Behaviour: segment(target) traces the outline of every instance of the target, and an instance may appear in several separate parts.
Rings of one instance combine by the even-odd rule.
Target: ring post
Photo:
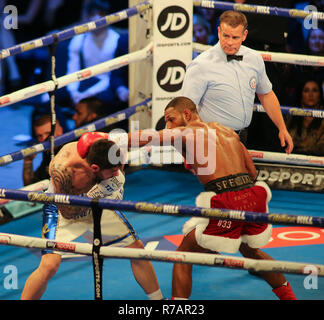
[[[93,218],[93,242],[92,257],[94,276],[94,280],[95,300],[102,300],[102,278],[103,260],[102,256],[99,255],[101,246],[102,244],[101,225],[102,209],[98,205],[98,200],[96,199],[91,201],[91,206]]]

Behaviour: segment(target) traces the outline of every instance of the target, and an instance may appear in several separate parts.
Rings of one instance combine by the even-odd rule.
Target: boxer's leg
[[[40,300],[45,291],[49,280],[55,275],[60,265],[61,259],[61,255],[54,253],[48,253],[43,255],[39,266],[28,278],[25,284],[21,297],[22,300]]]
[[[134,276],[139,285],[140,285],[150,300],[160,300],[164,298],[159,287],[158,281],[151,261],[141,260],[131,260],[131,265]],[[133,244],[129,245],[128,248],[133,248],[144,249],[143,243],[139,240],[136,240]]]
[[[277,295],[280,300],[297,300],[290,286],[285,277],[282,273],[272,272],[258,272],[258,275],[266,281],[273,289],[272,291]],[[244,257],[253,259],[270,260],[275,260],[271,256],[264,252],[259,249],[251,248],[246,243],[242,243],[240,247],[240,251]]]
[[[175,263],[173,268],[172,281],[172,299],[177,300],[183,299],[187,299],[190,297],[192,289],[192,264],[179,264]],[[195,236],[195,229],[194,229],[186,235],[177,250],[177,251],[192,252],[211,253],[212,251],[203,248],[198,245]]]

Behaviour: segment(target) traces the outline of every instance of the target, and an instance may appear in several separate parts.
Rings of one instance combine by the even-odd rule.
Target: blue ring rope
[[[231,220],[247,222],[252,222],[276,224],[293,225],[319,227],[324,227],[324,217],[307,216],[272,213],[265,213],[233,210],[213,208],[204,208],[192,206],[177,205],[164,203],[138,202],[119,200],[99,199],[97,203],[98,207],[104,209],[118,209],[124,211],[132,211],[144,213],[164,214],[181,217],[184,216],[189,216],[220,219],[223,220]],[[93,199],[79,196],[39,192],[16,190],[0,188],[0,198],[11,199],[22,201],[29,201],[43,203],[52,203],[79,206],[91,207]]]
[[[81,127],[77,129],[71,131],[59,136],[54,139],[54,147],[59,146],[72,141],[79,138],[83,133],[88,132],[95,131],[103,128],[109,125],[120,121],[128,118],[132,115],[137,112],[142,111],[148,108],[152,98],[148,98],[140,103],[125,109],[112,114],[87,125]],[[45,142],[37,144],[28,148],[23,149],[0,157],[0,166],[2,166],[15,161],[20,160],[28,156],[50,149],[50,141],[45,141]]]
[[[125,9],[113,14],[108,15],[99,19],[80,25],[75,26],[53,34],[39,38],[20,44],[14,46],[0,51],[0,60],[23,52],[28,51],[50,45],[54,43],[56,39],[59,42],[69,39],[76,35],[99,29],[100,28],[110,25],[123,20],[127,19],[144,11],[151,7],[151,0],[146,0],[133,7]],[[93,28],[93,24],[96,26]]]
[[[194,0],[194,6],[208,8],[212,9],[227,10],[242,11],[242,12],[258,14],[273,16],[277,16],[291,18],[305,18],[312,13],[311,12],[290,8],[292,9],[285,8],[265,6],[260,5],[240,4],[235,4],[228,2],[224,2],[209,0],[210,1],[198,0]],[[316,19],[320,20],[324,20],[324,12],[317,12]]]
[[[60,32],[29,41],[0,51],[0,60],[10,56],[53,44],[56,36],[59,42],[72,38],[73,36],[95,30],[112,24],[129,18],[149,9],[152,5],[152,0],[146,0],[134,6],[91,22],[69,28]],[[310,13],[306,11],[302,10],[265,6],[244,4],[234,4],[229,2],[194,0],[192,5],[199,7],[209,8],[223,10],[232,10],[258,14],[291,18],[306,18]],[[317,12],[316,17],[317,20],[324,20],[324,12]],[[90,28],[90,23],[95,24],[95,28]]]

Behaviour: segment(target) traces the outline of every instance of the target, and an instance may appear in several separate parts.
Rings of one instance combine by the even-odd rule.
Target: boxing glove
[[[92,144],[96,141],[100,139],[109,139],[109,135],[107,133],[101,132],[86,132],[88,133],[84,133],[80,138],[77,144],[77,151],[81,158],[85,158],[87,155]]]

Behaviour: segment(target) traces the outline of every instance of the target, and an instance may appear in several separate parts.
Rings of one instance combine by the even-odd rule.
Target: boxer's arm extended
[[[147,129],[143,130],[135,131],[128,133],[128,147],[141,147],[148,144],[155,146],[171,146],[169,145],[176,146],[179,142],[185,143],[186,136],[187,132],[183,133],[183,131],[187,128],[183,127],[178,127],[174,129],[165,129],[158,131],[151,129]]]

